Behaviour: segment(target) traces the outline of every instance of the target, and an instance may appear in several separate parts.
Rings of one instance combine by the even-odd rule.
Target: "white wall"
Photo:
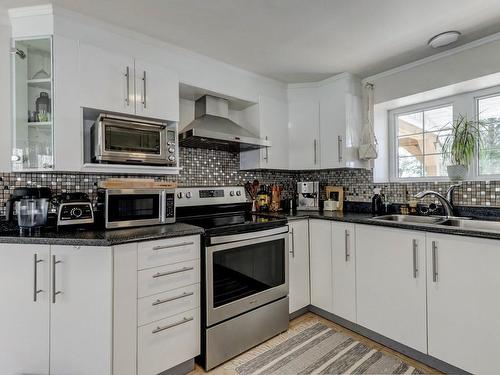
[[[374,182],[386,182],[390,179],[389,160],[390,156],[389,149],[390,144],[388,127],[389,123],[388,112],[392,109],[475,91],[495,86],[500,84],[500,33],[499,33],[422,60],[417,61],[364,79],[363,82],[369,82],[374,84],[374,121],[375,131],[379,144],[379,157],[374,162]]]
[[[498,84],[498,73],[500,69],[500,34],[493,35],[467,44],[431,57],[408,64],[364,79],[363,82],[371,82],[375,84],[374,97],[374,104],[383,103],[449,86],[454,87],[454,91],[440,92],[441,97],[448,96],[485,87],[464,88],[456,84],[461,82],[473,81],[482,77],[490,76],[493,80],[484,83],[490,86]]]

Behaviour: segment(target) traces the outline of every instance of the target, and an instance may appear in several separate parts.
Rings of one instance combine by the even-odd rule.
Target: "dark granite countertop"
[[[61,245],[86,246],[112,246],[126,243],[155,240],[174,237],[193,235],[198,235],[203,233],[203,229],[195,226],[182,223],[169,224],[134,228],[106,230],[98,229],[74,230],[66,229],[57,231],[47,229],[33,235],[20,235],[18,230],[6,229],[0,230],[0,243],[38,244]]]
[[[490,232],[457,228],[451,227],[432,225],[426,225],[407,223],[380,221],[373,220],[373,215],[368,213],[348,212],[342,212],[336,211],[332,212],[304,211],[298,211],[294,214],[282,213],[275,213],[261,214],[277,217],[283,217],[290,221],[305,219],[318,219],[335,221],[380,226],[436,233],[474,237],[500,240],[500,232]]]

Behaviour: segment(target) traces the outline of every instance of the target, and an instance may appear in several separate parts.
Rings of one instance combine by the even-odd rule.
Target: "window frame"
[[[389,159],[390,181],[397,182],[438,182],[449,181],[448,176],[433,176],[411,177],[400,177],[399,174],[398,136],[397,131],[397,119],[399,116],[442,108],[450,106],[452,107],[452,121],[457,117],[455,102],[452,98],[444,98],[433,101],[420,103],[408,106],[402,107],[389,111],[389,136],[390,142]],[[425,134],[425,128],[423,128],[422,134]]]
[[[474,104],[474,118],[477,122],[479,119],[479,102],[481,99],[485,99],[493,97],[500,97],[500,88],[498,86],[491,88],[482,90],[475,92],[473,96]],[[473,169],[475,180],[500,180],[500,173],[496,174],[481,174],[479,166],[479,152],[476,152],[473,162],[472,171]]]

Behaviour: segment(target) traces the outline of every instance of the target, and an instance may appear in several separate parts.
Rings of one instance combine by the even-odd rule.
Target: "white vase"
[[[461,181],[465,180],[467,178],[468,174],[468,166],[464,165],[449,165],[448,167],[447,165],[447,170],[448,176],[452,182]]]

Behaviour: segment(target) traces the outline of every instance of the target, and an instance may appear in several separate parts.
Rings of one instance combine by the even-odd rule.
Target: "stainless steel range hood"
[[[222,98],[206,95],[195,101],[195,120],[190,123],[179,135],[179,142],[182,147],[204,148],[231,151],[243,151],[262,148],[271,146],[271,142],[260,138],[242,127],[228,118],[228,100]]]

